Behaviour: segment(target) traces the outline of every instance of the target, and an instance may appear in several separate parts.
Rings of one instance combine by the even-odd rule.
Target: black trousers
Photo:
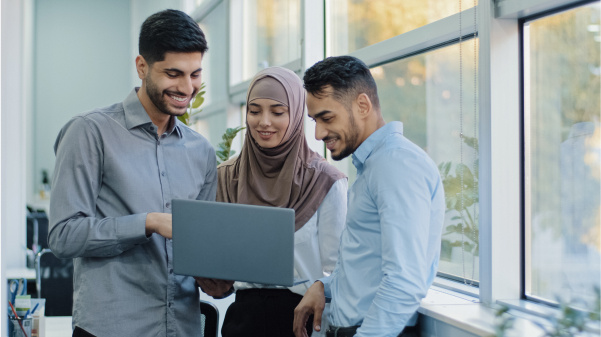
[[[94,335],[81,328],[77,326],[76,326],[73,332],[72,336],[75,337],[95,337]]]
[[[294,310],[303,297],[286,289],[248,289],[237,291],[235,302],[230,305],[225,315],[222,330],[222,337],[254,336],[269,337],[284,337],[289,336],[294,337],[293,326],[294,314]],[[307,323],[307,331],[310,336],[312,332],[313,320],[311,316]]]

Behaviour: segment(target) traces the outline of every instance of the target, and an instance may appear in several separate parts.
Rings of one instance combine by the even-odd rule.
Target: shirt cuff
[[[330,286],[331,276],[331,275],[317,280],[324,284],[324,294],[326,298],[331,298],[331,288]]]
[[[146,236],[146,228],[145,230],[147,213],[140,213],[116,218],[116,229],[117,237],[122,244],[139,244],[147,242],[150,238]]]

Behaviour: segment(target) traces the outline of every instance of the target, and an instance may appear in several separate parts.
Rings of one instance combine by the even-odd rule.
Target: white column
[[[324,14],[324,2],[319,0],[301,0],[301,65],[302,71],[300,75],[302,79],[305,70],[309,68],[317,62],[323,59],[325,54],[324,45],[325,41]],[[309,148],[325,156],[324,142],[315,140],[315,123],[305,116],[305,134]]]
[[[32,41],[26,41],[27,37],[31,38],[32,19],[24,14],[31,14],[31,1],[6,0],[1,3],[1,89],[0,100],[1,108],[0,131],[0,184],[1,188],[0,205],[0,217],[1,237],[0,244],[1,266],[2,275],[0,280],[1,288],[0,294],[1,310],[0,331],[5,332],[7,320],[6,280],[5,269],[25,267],[25,237],[26,171],[26,152],[27,148],[26,135],[26,127],[28,108],[32,104],[25,104],[31,93],[23,90],[32,84],[24,78],[25,74],[30,74],[30,69],[24,71],[25,66],[31,59],[31,55],[26,55],[31,50],[26,50],[24,46],[30,46]]]
[[[518,299],[520,294],[521,249],[520,240],[521,205],[520,197],[520,122],[519,29],[517,20],[495,19],[493,1],[480,1],[478,6],[479,18],[480,61],[479,65],[480,119],[480,281],[480,298],[485,303],[493,303],[499,299]]]

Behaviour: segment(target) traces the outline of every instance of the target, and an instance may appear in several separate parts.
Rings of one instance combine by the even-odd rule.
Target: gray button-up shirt
[[[74,291],[73,324],[97,336],[200,336],[199,290],[193,278],[173,274],[172,242],[156,234],[145,237],[145,219],[148,212],[171,213],[171,199],[215,200],[216,191],[216,154],[207,140],[173,117],[166,133],[160,136],[133,90],[123,102],[74,117],[61,129],[55,144],[56,160],[50,209],[49,246],[56,255],[63,258],[74,258]]]

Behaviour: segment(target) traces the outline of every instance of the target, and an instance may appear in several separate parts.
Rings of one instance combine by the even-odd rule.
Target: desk
[[[63,337],[72,335],[72,316],[55,316],[53,317],[44,317],[45,323],[45,330],[44,337]]]
[[[36,274],[35,269],[32,269],[23,267],[21,268],[12,268],[6,269],[5,273],[6,277],[7,280],[25,278],[29,280],[34,280],[34,282],[36,278]]]
[[[19,279],[23,278],[27,279],[27,288],[26,293],[33,297],[37,297],[36,278],[36,273],[34,269],[31,269],[23,267],[21,268],[14,268],[6,269],[5,273],[6,279],[9,282],[14,279]]]

